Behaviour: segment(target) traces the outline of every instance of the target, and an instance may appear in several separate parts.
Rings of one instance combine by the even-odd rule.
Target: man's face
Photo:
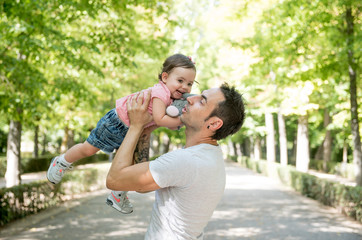
[[[196,128],[200,129],[204,124],[205,126],[205,121],[209,116],[213,110],[217,107],[219,103],[225,100],[225,98],[223,94],[219,88],[214,88],[203,91],[201,95],[197,95],[193,96],[187,98],[188,103],[183,110],[183,114],[181,116],[181,121],[188,127]]]

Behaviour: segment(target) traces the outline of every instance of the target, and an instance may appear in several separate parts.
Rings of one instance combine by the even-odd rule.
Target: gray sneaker
[[[112,191],[111,192],[107,198],[106,203],[118,211],[125,214],[129,214],[133,212],[133,207],[129,200],[128,199],[127,195],[127,191],[122,192]]]
[[[59,157],[54,157],[51,162],[47,172],[47,175],[48,181],[54,184],[55,184],[59,183],[67,170],[70,170],[74,167],[70,166],[67,166],[62,163],[59,161],[58,160]]]

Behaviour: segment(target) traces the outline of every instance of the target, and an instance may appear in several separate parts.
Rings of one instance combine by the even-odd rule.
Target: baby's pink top
[[[147,88],[152,90],[150,103],[148,107],[148,111],[152,116],[152,108],[153,98],[158,98],[163,101],[166,105],[166,107],[170,105],[172,103],[170,91],[164,83],[160,81],[157,85],[156,83],[153,87]],[[129,127],[130,123],[127,112],[127,104],[126,104],[129,97],[134,95],[137,93],[132,94],[124,97],[120,99],[116,100],[116,110],[119,117],[123,122],[125,124]],[[156,125],[154,121],[152,121],[152,122],[146,125],[146,127],[153,126],[151,125]]]

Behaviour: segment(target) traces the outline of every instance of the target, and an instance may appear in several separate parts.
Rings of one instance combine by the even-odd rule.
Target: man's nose
[[[185,100],[187,100],[189,104],[193,104],[195,101],[199,96],[200,95],[195,95],[187,97],[187,99]]]
[[[186,99],[189,104],[192,104],[192,96],[188,97]]]

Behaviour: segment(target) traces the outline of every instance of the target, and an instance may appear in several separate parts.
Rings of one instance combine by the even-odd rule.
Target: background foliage
[[[295,156],[298,116],[308,114],[309,146],[312,158],[318,158],[318,152],[323,143],[328,129],[333,137],[331,161],[342,162],[344,149],[347,153],[347,160],[351,163],[353,146],[351,128],[348,50],[353,50],[357,77],[357,92],[359,124],[361,120],[361,37],[361,2],[348,0],[322,0],[308,1],[278,0],[170,1],[59,0],[49,1],[11,0],[0,0],[0,152],[5,154],[10,121],[19,121],[22,125],[23,152],[32,150],[35,133],[39,136],[39,143],[41,152],[59,153],[75,143],[84,141],[101,116],[114,106],[115,100],[132,92],[149,87],[156,83],[161,64],[167,56],[176,52],[192,56],[196,62],[198,84],[192,89],[195,94],[209,87],[217,86],[225,81],[235,85],[244,95],[247,105],[247,118],[241,131],[229,139],[239,154],[251,155],[259,140],[264,158],[266,132],[264,115],[266,111],[274,112],[274,125],[277,130],[276,114],[280,109],[285,116],[289,162],[295,164]],[[154,134],[153,154],[182,145],[183,133],[159,128]],[[346,25],[346,9],[350,9],[354,19],[353,45],[347,45]],[[323,114],[326,110],[332,119],[326,128],[323,124]],[[276,155],[279,162],[279,142],[276,140]],[[275,140],[280,136],[276,130]]]

